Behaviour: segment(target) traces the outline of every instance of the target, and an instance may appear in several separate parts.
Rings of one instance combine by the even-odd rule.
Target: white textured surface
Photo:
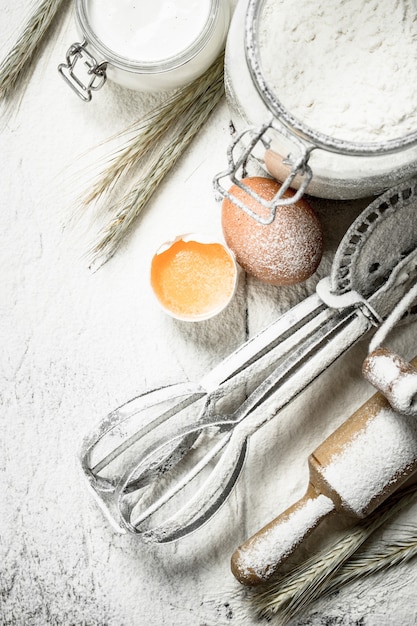
[[[77,198],[88,180],[84,169],[96,160],[95,145],[137,118],[140,111],[154,100],[108,85],[87,106],[76,98],[58,76],[55,68],[76,36],[72,20],[67,15],[62,31],[40,60],[19,108],[0,134],[0,259],[2,294],[0,301],[1,356],[0,367],[1,438],[0,443],[0,622],[2,626],[86,625],[91,626],[236,626],[256,624],[229,570],[229,557],[237,545],[299,497],[306,487],[306,456],[372,392],[360,377],[360,367],[366,352],[365,342],[355,348],[277,419],[252,438],[249,460],[237,488],[218,516],[203,529],[178,544],[163,546],[142,545],[136,537],[115,535],[91,502],[78,475],[77,454],[82,435],[110,410],[139,392],[170,381],[194,380],[242,342],[312,290],[318,276],[299,288],[278,289],[242,278],[234,304],[217,319],[191,326],[166,317],[153,301],[148,284],[149,260],[157,246],[177,232],[219,230],[219,207],[213,200],[211,176],[225,166],[225,151],[228,140],[228,113],[224,103],[158,192],[129,241],[111,262],[92,275],[83,256],[97,229],[97,223],[69,225]],[[416,565],[412,564],[353,586],[311,608],[310,615],[294,624],[359,624],[368,626],[409,625],[417,623]],[[326,231],[326,257],[317,274],[325,276],[337,241],[358,212],[360,204],[316,203]],[[2,53],[31,3],[27,2],[1,2],[0,40]],[[410,328],[397,334],[396,351],[406,353],[416,332]]]

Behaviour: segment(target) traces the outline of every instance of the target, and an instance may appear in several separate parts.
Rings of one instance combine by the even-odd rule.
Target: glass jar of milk
[[[259,166],[284,183],[280,195],[270,203],[260,202],[271,210],[269,221],[273,219],[276,206],[290,202],[281,197],[288,186],[297,189],[297,198],[305,192],[323,198],[352,199],[376,194],[417,173],[417,81],[413,80],[417,58],[417,19],[409,19],[413,3],[409,0],[401,0],[393,7],[391,0],[347,0],[341,4],[319,0],[239,0],[230,27],[226,46],[225,69],[226,95],[236,135],[228,153],[229,159],[228,170],[215,176],[215,187],[222,196],[229,197],[227,189],[231,182],[240,185],[250,163]]]
[[[82,41],[71,46],[67,53],[66,63],[59,66],[59,70],[70,85],[83,100],[90,101],[93,92],[100,88],[107,78],[128,88],[144,91],[155,91],[166,90],[183,86],[199,76],[212,64],[224,46],[230,18],[229,0],[76,0],[76,22]]]

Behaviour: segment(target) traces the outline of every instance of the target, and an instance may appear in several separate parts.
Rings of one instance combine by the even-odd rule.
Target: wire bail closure
[[[311,181],[313,174],[308,162],[313,146],[308,146],[303,142],[289,133],[285,126],[278,123],[276,119],[272,119],[258,128],[249,128],[240,133],[227,148],[228,169],[216,175],[213,180],[214,190],[219,197],[228,199],[262,225],[268,225],[274,221],[278,206],[286,206],[294,204],[301,199]],[[270,148],[272,141],[267,134],[270,130],[276,131],[296,144],[299,150],[299,155],[295,159],[290,153],[284,162],[285,165],[289,165],[291,169],[288,175],[283,182],[279,190],[272,200],[267,201],[245,185],[242,180],[247,174],[247,167],[250,157],[257,159],[253,154],[259,142],[265,150]],[[244,191],[268,211],[266,218],[258,214],[233,195],[229,191],[222,183],[223,179],[227,179]],[[285,193],[291,186],[296,176],[301,176],[302,180],[298,189],[291,198],[284,198]],[[248,138],[250,138],[246,146],[244,142]]]
[[[66,56],[66,63],[58,65],[58,71],[77,95],[85,102],[91,101],[92,97],[92,92],[99,90],[107,80],[106,69],[107,62],[98,63],[94,56],[86,49],[87,41],[85,40],[81,43],[74,43],[68,50]]]

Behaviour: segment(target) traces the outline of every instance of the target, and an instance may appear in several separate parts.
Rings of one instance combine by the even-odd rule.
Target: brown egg
[[[323,253],[323,239],[321,225],[314,211],[305,199],[298,200],[296,204],[278,207],[274,221],[268,225],[260,224],[232,202],[225,198],[222,204],[222,226],[226,243],[234,253],[239,264],[250,274],[267,283],[282,286],[295,284],[304,281],[316,271]],[[249,177],[241,181],[265,200],[271,200],[281,187],[277,181],[262,177]],[[267,210],[258,202],[237,186],[233,185],[230,190],[231,194],[246,204],[251,210],[264,217],[267,215]],[[291,197],[294,192],[288,191],[284,197]]]

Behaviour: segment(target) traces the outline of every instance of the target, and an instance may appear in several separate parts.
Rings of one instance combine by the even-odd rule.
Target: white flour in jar
[[[331,136],[352,141],[381,141],[405,135],[417,127],[417,0],[344,0],[335,4],[321,0],[266,0],[259,29],[259,41],[261,61],[264,74],[277,97],[292,114],[312,128]]]

